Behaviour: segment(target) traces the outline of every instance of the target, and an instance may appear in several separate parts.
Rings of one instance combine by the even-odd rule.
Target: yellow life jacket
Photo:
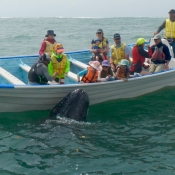
[[[51,57],[52,54],[52,50],[53,52],[55,45],[56,47],[56,42],[53,43],[55,44],[53,44],[48,41],[44,41],[46,42],[46,46],[45,53],[48,53]]]
[[[53,71],[54,72],[58,72],[58,75],[64,74],[65,72],[66,65],[67,59],[67,57],[64,53],[62,56],[62,60],[59,62],[58,63],[56,56],[55,58],[54,54],[52,54],[51,59],[52,59]]]
[[[85,83],[90,83],[97,82],[98,76],[98,71],[96,70],[95,72],[91,69],[88,67],[87,70],[88,68],[88,73],[87,74],[83,76],[81,81],[83,81]]]
[[[165,37],[168,38],[174,38],[175,40],[175,21],[173,22],[169,20],[171,19],[166,19],[165,32]]]
[[[107,44],[107,40],[104,36],[103,38],[99,45],[97,46],[103,49],[104,48],[106,48]],[[95,44],[92,45],[95,46]]]
[[[116,46],[114,45],[111,46],[112,56],[113,62],[116,66],[122,59],[125,59],[125,52],[124,51],[126,44],[124,43],[123,42],[119,48],[114,47]]]

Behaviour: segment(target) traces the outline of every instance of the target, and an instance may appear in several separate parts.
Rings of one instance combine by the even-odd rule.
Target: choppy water
[[[55,121],[50,121],[46,119],[50,111],[36,112],[32,112],[17,114],[0,114],[0,174],[4,175],[31,174],[39,175],[54,174],[88,175],[93,174],[124,175],[156,175],[175,174],[175,90],[173,86],[156,92],[132,99],[117,100],[97,105],[91,106],[89,112],[88,121],[84,123],[74,122],[69,120]],[[142,18],[120,18],[98,19],[75,19],[41,18],[39,19],[0,19],[1,23],[0,27],[1,31],[0,36],[1,40],[0,55],[4,56],[9,55],[17,55],[37,53],[44,35],[47,29],[54,29],[58,37],[56,39],[64,44],[67,51],[76,50],[87,49],[92,38],[94,38],[96,29],[101,28],[104,30],[106,36],[112,45],[112,34],[116,32],[120,32],[124,41],[131,43],[141,36],[149,39],[155,30],[164,19]]]

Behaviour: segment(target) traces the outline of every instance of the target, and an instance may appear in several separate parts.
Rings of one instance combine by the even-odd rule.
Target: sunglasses
[[[104,68],[108,68],[108,66],[101,66]]]
[[[103,34],[101,32],[97,32],[97,34]]]
[[[120,38],[115,38],[115,40],[120,40]]]

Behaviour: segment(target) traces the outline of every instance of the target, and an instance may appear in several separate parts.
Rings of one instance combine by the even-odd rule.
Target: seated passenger
[[[102,52],[106,60],[109,47],[109,45],[108,38],[107,40],[104,36],[103,30],[102,29],[98,29],[96,32],[96,36],[99,40],[100,38],[100,44],[98,45],[101,49],[101,54]],[[90,50],[93,54],[97,53],[97,50],[93,49],[93,48],[95,44],[95,40],[93,39],[91,42]],[[93,57],[92,56],[92,61],[95,61]]]
[[[44,53],[42,56],[40,56],[38,63],[34,64],[31,68],[28,74],[28,78],[29,82],[27,83],[32,84],[39,84],[44,85],[48,84],[48,81],[53,81],[57,75],[57,72],[54,73],[53,76],[50,76],[49,71],[48,73],[48,69],[47,67],[49,63],[51,60],[49,55]]]
[[[169,49],[166,45],[161,42],[161,36],[157,34],[157,35],[154,36],[154,39],[155,45],[151,46],[152,55],[150,60],[151,62],[149,70],[150,73],[159,72],[163,71],[164,70],[169,70],[169,63],[171,59],[171,55],[170,54]]]
[[[77,78],[78,82],[85,83],[93,83],[98,81],[99,71],[101,71],[101,66],[99,62],[97,61],[90,61],[89,63],[89,67],[86,67],[88,68],[82,71],[77,74]],[[80,76],[83,76],[81,80],[80,82]]]
[[[106,81],[110,81],[114,80],[113,73],[112,71],[108,60],[104,60],[102,63],[102,70],[99,74],[98,81],[102,82]]]
[[[63,84],[65,83],[64,80],[65,76],[67,75],[70,70],[70,63],[68,59],[66,54],[63,54],[64,50],[63,45],[61,44],[57,44],[55,47],[55,51],[52,52],[51,61],[48,67],[49,71],[49,72],[52,76],[54,72],[57,72],[58,74],[55,80],[55,81],[61,83],[59,84]]]
[[[96,51],[93,56],[92,58],[95,62],[95,60],[100,62],[101,64],[103,60],[107,60],[108,59],[106,55],[104,55],[102,51],[103,51],[104,48],[101,49],[100,45],[101,41],[98,37],[94,42],[95,42],[95,45],[93,47],[94,50]]]
[[[137,41],[136,45],[133,47],[132,52],[132,65],[130,69],[131,76],[132,75],[135,73],[140,73],[141,75],[146,74],[150,74],[150,73],[144,70],[143,70],[145,59],[146,58],[150,58],[151,53],[151,49],[148,44],[148,52],[144,50],[145,40],[144,38],[139,38]]]
[[[129,62],[129,56],[130,52],[129,48],[126,44],[121,42],[121,39],[120,34],[116,33],[114,35],[114,39],[115,45],[114,43],[111,47],[111,55],[110,60],[111,68],[115,70],[115,68],[122,59],[127,59]]]
[[[125,59],[122,59],[120,63],[119,62],[117,68],[116,66],[115,75],[114,76],[116,80],[122,80],[127,81],[129,77],[133,77],[133,76],[129,74],[129,61]]]

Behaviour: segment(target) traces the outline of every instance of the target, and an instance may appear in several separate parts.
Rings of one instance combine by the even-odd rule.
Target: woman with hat
[[[144,50],[144,46],[146,41],[145,40],[144,38],[139,38],[137,41],[135,46],[133,47],[132,52],[132,65],[130,69],[130,73],[133,75],[135,73],[140,73],[141,75],[144,74],[150,74],[150,73],[142,69],[145,68],[149,68],[143,63],[145,62],[145,58],[150,58],[151,53],[151,49],[148,44],[148,52]]]
[[[45,53],[48,53],[51,57],[52,51],[53,51],[56,44],[56,40],[54,38],[56,35],[53,30],[48,30],[46,35],[44,36],[48,38],[44,39],[41,45],[41,47],[39,51],[39,55],[41,55]]]
[[[39,57],[39,61],[32,66],[28,74],[29,85],[30,84],[42,84],[40,85],[48,84],[48,81],[53,81],[57,75],[57,72],[53,73],[53,76],[50,76],[50,75],[47,68],[49,63],[50,63],[51,60],[49,55],[45,53]]]
[[[107,40],[104,36],[103,30],[102,29],[98,29],[96,32],[96,37],[99,39],[100,43],[98,46],[99,46],[101,50],[100,51],[103,55],[104,53],[105,58],[107,58],[107,54],[109,49],[109,45],[108,38]],[[91,42],[90,50],[94,55],[99,51],[95,49],[94,48],[95,44],[95,40],[93,39]]]
[[[51,60],[52,60],[49,65],[48,68],[51,75],[53,75],[54,72],[57,72],[58,74],[55,80],[55,81],[61,83],[59,84],[64,84],[64,79],[66,75],[67,75],[70,70],[70,63],[68,59],[66,54],[63,54],[64,50],[63,45],[61,44],[57,44],[55,47],[53,52],[52,53]]]
[[[89,66],[87,67],[88,68],[78,73],[77,76],[78,82],[87,83],[93,83],[98,81],[99,71],[101,71],[101,66],[99,62],[97,61],[90,61],[89,64]],[[80,82],[80,76],[83,76],[81,80]]]
[[[110,81],[114,80],[113,75],[113,71],[112,73],[111,67],[108,60],[104,60],[102,63],[102,70],[99,75],[98,81],[102,81],[100,82],[106,81]]]

